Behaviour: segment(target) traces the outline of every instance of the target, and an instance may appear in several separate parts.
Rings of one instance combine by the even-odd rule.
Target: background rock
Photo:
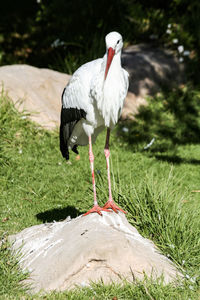
[[[122,114],[122,119],[133,119],[134,115],[138,112],[138,107],[141,105],[146,105],[147,103],[145,99],[148,96],[152,96],[161,91],[163,87],[172,88],[181,84],[185,82],[184,69],[184,65],[179,63],[178,59],[173,55],[171,51],[164,49],[152,47],[151,45],[145,44],[138,44],[140,45],[131,46],[127,47],[123,52],[122,57],[122,64],[125,69],[129,72],[129,92],[127,96]]]
[[[59,125],[60,118],[61,102],[61,98],[62,92],[64,88],[70,77],[69,75],[57,72],[52,70],[46,69],[41,69],[34,67],[26,65],[13,65],[7,66],[0,67],[0,88],[4,90],[15,104],[17,108],[21,111],[25,110],[31,113],[30,118],[42,126],[48,129],[52,129]]]
[[[150,277],[156,278],[163,274],[165,283],[175,280],[176,276],[181,275],[169,259],[162,255],[151,241],[142,237],[134,227],[129,224],[124,214],[120,213],[119,214],[103,212],[103,217],[96,214],[91,214],[85,217],[81,216],[71,220],[67,219],[61,222],[48,223],[34,226],[26,229],[19,233],[10,237],[9,240],[14,242],[12,247],[16,252],[20,247],[22,255],[20,262],[21,266],[31,272],[30,277],[25,283],[32,283],[32,291],[37,292],[41,290],[48,292],[54,290],[61,291],[72,288],[76,285],[84,286],[89,285],[90,281],[98,281],[102,279],[104,283],[121,282],[124,278],[131,282],[136,278],[141,279],[144,277],[144,272]]]
[[[44,127],[49,129],[54,128],[59,125],[60,120],[61,98],[62,92],[70,77],[69,75],[46,69],[41,69],[26,65],[13,65],[0,67],[0,89],[3,89],[14,102],[20,111],[25,110],[31,113],[31,119]],[[123,66],[130,74],[130,81],[129,92],[127,96],[122,114],[122,119],[132,119],[137,112],[140,105],[146,105],[145,97],[148,95],[151,96],[158,92],[163,86],[172,87],[178,85],[184,81],[184,72],[183,66],[179,64],[177,59],[167,50],[153,48],[147,45],[135,45],[126,48],[122,56],[122,62]]]

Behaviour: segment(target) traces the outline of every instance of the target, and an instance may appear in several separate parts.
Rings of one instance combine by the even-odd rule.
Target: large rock
[[[15,103],[17,108],[21,111],[25,110],[31,113],[30,118],[45,128],[52,129],[59,125],[60,118],[61,102],[61,98],[62,92],[64,88],[70,77],[69,75],[57,72],[52,70],[46,69],[41,69],[34,67],[26,65],[13,65],[7,66],[0,67],[0,90],[3,89],[11,99]]]
[[[161,91],[163,87],[172,88],[180,85],[185,82],[184,69],[184,65],[179,63],[178,58],[174,56],[170,50],[159,48],[157,48],[147,44],[138,44],[140,45],[129,46],[125,49],[122,55],[122,64],[125,69],[129,72],[129,92],[127,96],[122,114],[122,119],[132,119],[137,112],[140,105],[146,105],[147,103],[145,99],[148,96],[152,96]]]
[[[184,65],[179,63],[178,59],[173,54],[170,50],[152,47],[152,46],[145,44],[139,44],[141,45],[130,46],[125,49],[122,55],[122,64],[125,69],[129,72],[129,91],[133,93],[137,96],[153,95],[159,90],[163,87],[171,87],[176,86],[180,84],[184,81]]]
[[[162,255],[151,241],[142,237],[134,227],[129,224],[125,216],[121,213],[117,214],[104,212],[102,217],[96,214],[91,214],[85,217],[81,216],[71,220],[67,219],[61,222],[48,223],[34,226],[26,229],[10,238],[13,243],[12,249],[22,252],[22,257],[20,263],[22,267],[30,272],[30,279],[25,281],[32,284],[32,292],[57,290],[61,291],[72,288],[76,285],[84,286],[90,284],[90,281],[96,281],[103,280],[104,283],[119,282],[126,278],[131,283],[136,279],[142,279],[145,273],[150,277],[157,278],[163,274],[165,283],[173,281],[176,277],[181,275],[169,259]]]
[[[44,127],[49,129],[59,125],[60,119],[61,98],[62,92],[70,77],[69,75],[46,69],[41,69],[26,65],[13,65],[0,67],[0,88],[7,92],[8,95],[16,104],[19,110],[25,110],[31,113],[31,119]],[[140,105],[146,105],[146,95],[153,95],[160,90],[164,86],[172,87],[173,85],[177,85],[183,82],[183,66],[179,64],[177,59],[169,51],[151,47],[147,45],[137,45],[127,47],[122,55],[122,63],[124,68],[129,72],[130,76],[129,81],[130,81],[129,92],[125,101],[124,108],[122,114],[122,119],[132,119],[137,112]]]

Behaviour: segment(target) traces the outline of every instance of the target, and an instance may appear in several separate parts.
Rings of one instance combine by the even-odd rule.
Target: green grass
[[[76,161],[75,155],[71,154],[71,165],[66,164],[59,151],[58,129],[50,133],[28,121],[27,115],[18,113],[5,96],[1,95],[0,100],[0,238],[4,238],[0,253],[0,299],[129,299],[198,299],[200,295],[199,290],[200,238],[199,230],[200,220],[199,216],[200,208],[200,193],[192,191],[200,189],[200,144],[194,143],[176,144],[176,152],[171,151],[171,147],[161,151],[143,151],[143,145],[149,141],[142,140],[133,146],[130,141],[123,140],[115,131],[111,136],[111,161],[113,196],[116,202],[128,211],[128,219],[139,231],[142,235],[153,240],[165,255],[175,262],[185,275],[185,280],[177,285],[164,285],[160,282],[154,282],[147,278],[144,282],[125,283],[123,286],[114,284],[106,286],[101,283],[93,284],[91,288],[85,288],[63,293],[53,293],[45,297],[37,295],[29,296],[19,283],[28,275],[22,273],[17,264],[18,258],[11,255],[9,245],[6,241],[7,236],[30,226],[41,223],[62,220],[68,216],[75,217],[91,208],[93,200],[92,188],[87,147],[80,148],[80,160]],[[108,195],[107,187],[106,166],[103,149],[105,134],[100,135],[94,147],[97,190],[98,197],[100,204],[106,203]],[[159,147],[163,142],[159,141]]]

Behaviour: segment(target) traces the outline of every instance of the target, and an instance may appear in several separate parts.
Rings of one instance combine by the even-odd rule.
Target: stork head
[[[105,71],[105,75],[104,80],[106,80],[107,75],[114,56],[115,55],[120,52],[123,46],[123,40],[121,35],[117,32],[110,32],[110,33],[106,35],[105,40],[106,44],[107,58],[107,62]]]

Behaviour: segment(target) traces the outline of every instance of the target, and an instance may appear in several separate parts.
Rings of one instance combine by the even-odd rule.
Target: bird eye
[[[117,44],[119,44],[120,40],[119,41],[118,39]]]

